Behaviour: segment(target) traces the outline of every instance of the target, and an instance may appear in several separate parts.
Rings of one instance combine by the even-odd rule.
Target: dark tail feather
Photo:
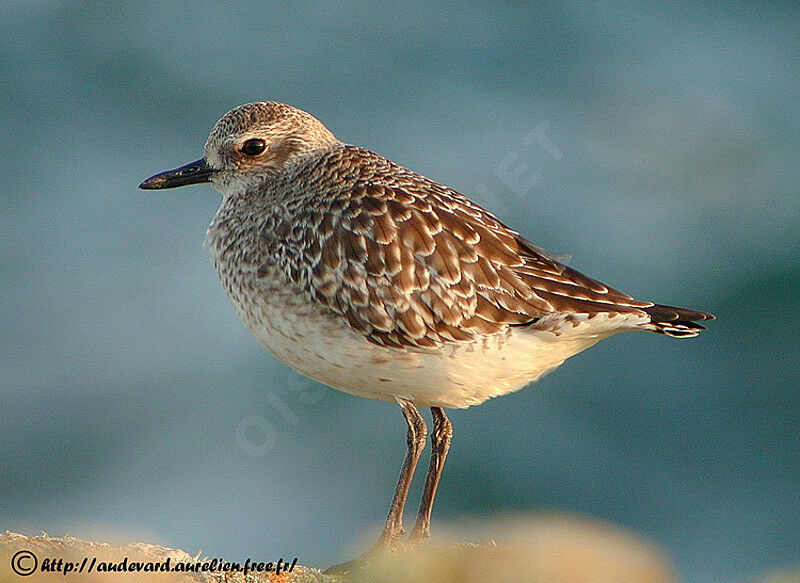
[[[694,337],[705,328],[696,321],[708,321],[716,318],[713,314],[687,309],[657,304],[643,310],[651,316],[651,322],[645,326],[648,330],[674,337]]]

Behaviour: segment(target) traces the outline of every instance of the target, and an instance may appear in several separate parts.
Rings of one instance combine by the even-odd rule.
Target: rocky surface
[[[408,547],[400,544],[395,551],[352,563],[342,572],[327,574],[320,570],[298,565],[289,572],[225,572],[98,572],[88,573],[87,563],[83,573],[77,572],[84,558],[118,566],[127,557],[127,566],[137,562],[168,565],[208,563],[210,559],[201,555],[140,542],[118,545],[88,541],[73,537],[29,536],[7,532],[0,536],[0,583],[75,581],[90,583],[110,582],[183,583],[412,583],[671,583],[680,580],[666,554],[647,540],[612,525],[570,516],[555,515],[524,519],[516,518],[485,525],[470,524],[454,527],[421,547]],[[773,583],[800,583],[800,569],[790,569],[751,580]],[[61,569],[48,573],[40,572],[45,559],[61,562]],[[32,556],[36,556],[36,571],[23,578],[11,570],[12,560],[19,569],[30,570],[34,563]],[[73,572],[64,574],[67,563],[73,565]],[[477,543],[457,542],[465,539],[481,540]]]

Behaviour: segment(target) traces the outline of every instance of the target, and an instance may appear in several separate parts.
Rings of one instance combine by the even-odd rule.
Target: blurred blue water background
[[[574,358],[535,386],[451,416],[456,434],[434,517],[441,523],[511,511],[567,510],[610,520],[654,540],[670,552],[688,581],[730,581],[800,560],[800,337],[797,320],[800,309],[800,11],[795,4],[739,2],[731,5],[576,3],[331,4],[274,2],[235,7],[170,3],[103,4],[5,2],[0,27],[0,409],[0,529],[136,539],[233,558],[296,555],[312,566],[343,559],[382,525],[403,453],[405,427],[397,407],[350,397],[303,380],[259,348],[236,318],[200,244],[220,197],[208,187],[141,193],[135,186],[148,175],[197,159],[212,123],[234,105],[257,99],[283,100],[316,114],[344,141],[360,144],[466,193],[553,254],[571,256],[570,265],[641,298],[709,310],[719,317],[699,339],[682,342],[646,334],[619,335]]]

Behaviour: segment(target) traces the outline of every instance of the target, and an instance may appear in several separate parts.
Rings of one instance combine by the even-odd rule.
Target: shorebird
[[[419,510],[409,541],[419,542],[429,538],[431,511],[453,432],[444,408],[465,408],[520,389],[560,365],[565,359],[618,332],[640,330],[676,337],[692,337],[705,327],[696,322],[714,319],[712,314],[636,300],[557,261],[460,193],[400,166],[371,151],[339,141],[315,116],[278,102],[254,102],[232,109],[216,123],[205,145],[204,157],[185,166],[155,175],[141,183],[141,189],[162,189],[209,182],[224,196],[205,239],[221,281],[245,327],[275,357],[311,379],[350,394],[399,404],[407,424],[407,450],[387,519],[376,546],[390,549],[403,533],[403,513],[412,478],[425,445],[427,426],[417,407],[429,407],[433,415],[432,452]]]

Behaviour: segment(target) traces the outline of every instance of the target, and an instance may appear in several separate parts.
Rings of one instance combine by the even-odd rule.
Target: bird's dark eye
[[[261,139],[256,138],[247,140],[241,145],[240,151],[246,155],[251,156],[258,156],[266,150],[267,146],[265,141]]]

